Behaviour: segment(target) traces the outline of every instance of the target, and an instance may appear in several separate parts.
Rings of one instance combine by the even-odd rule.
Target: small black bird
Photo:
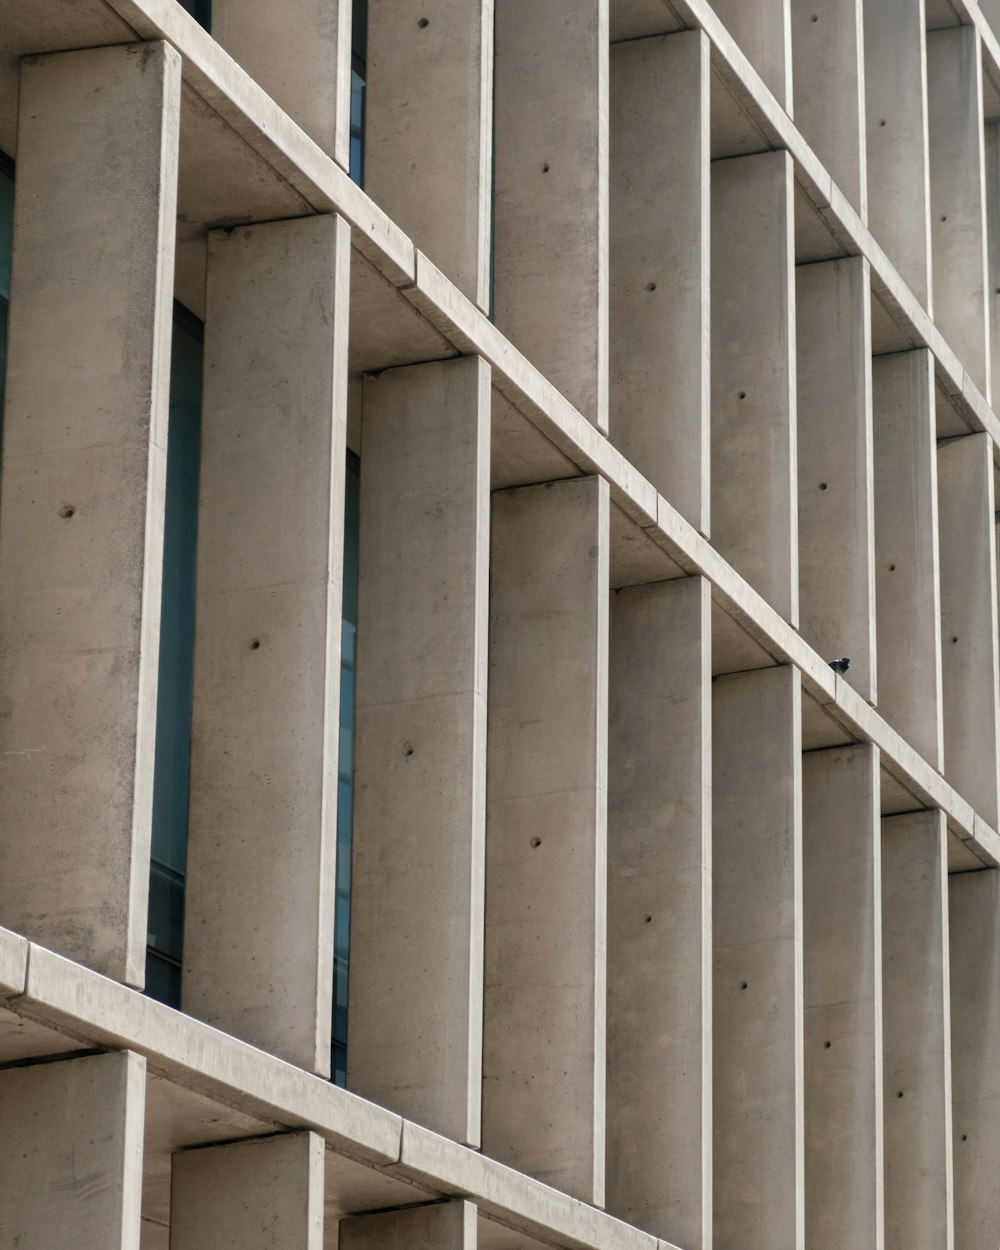
[[[839,674],[844,674],[849,669],[850,660],[847,656],[842,658],[829,661],[830,667]]]

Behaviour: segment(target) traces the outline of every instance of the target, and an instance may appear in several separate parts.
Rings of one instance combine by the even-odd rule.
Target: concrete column
[[[608,833],[608,1203],[610,1213],[689,1250],[708,1250],[711,1244],[712,1163],[711,1016],[711,604],[709,582],[694,577],[618,590],[611,600]]]
[[[862,0],[826,0],[820,5],[811,0],[791,0],[791,31],[795,76],[794,109],[796,125],[853,207],[864,218],[867,212],[867,172],[865,162],[865,98]]]
[[[797,510],[795,428],[795,351],[793,167],[787,152],[781,151],[712,163],[712,434],[712,539],[723,556],[791,624],[797,623],[798,601]]]
[[[611,47],[610,364],[609,402],[611,435],[617,447],[690,523],[706,534],[709,527],[709,159],[710,76],[708,39],[700,30],[675,35],[624,42]]]
[[[987,280],[986,284],[990,353],[991,393],[994,380],[1000,377],[1000,122],[990,121],[984,125],[984,143],[987,227]],[[996,1],[1000,14],[1000,0]]]
[[[490,407],[490,369],[476,356],[391,370],[366,381],[364,398],[357,682],[348,1063],[348,1088],[454,1139],[478,1146],[480,1130],[485,836]]]
[[[891,1250],[949,1250],[953,1247],[949,958],[947,902],[947,834],[943,812],[927,811],[886,818],[882,821],[883,885],[883,966],[886,1249]]]
[[[493,292],[495,324],[587,419],[602,429],[607,429],[608,318],[608,0],[587,0],[568,6],[564,0],[505,0],[496,7]]]
[[[933,359],[927,350],[877,357],[873,361],[876,611],[878,651],[878,711],[933,767],[941,767],[943,751],[941,708],[941,640],[937,518],[938,508]]]
[[[996,1161],[1000,1153],[1000,1021],[1000,873],[994,870],[950,875],[948,880],[951,1000],[955,1250],[991,1250],[1000,1240],[1000,1187],[996,1182]]]
[[[959,354],[969,375],[986,397],[990,396],[991,368],[987,302],[985,167],[983,116],[983,90],[980,37],[974,25],[956,27],[927,34],[930,202],[935,320],[946,340]]]
[[[378,205],[413,238],[414,242],[475,304],[489,309],[492,196],[492,131],[494,0],[422,0],[418,7],[408,3],[376,3],[369,6],[367,42],[367,84],[365,130],[365,188]]]
[[[874,236],[927,311],[931,312],[930,200],[928,165],[928,130],[925,16],[925,0],[870,0],[864,4],[864,36],[868,188],[869,196],[868,222]]]
[[[717,1250],[802,1250],[804,1242],[801,719],[799,671],[789,665],[716,678],[713,688],[713,781],[714,1245]]]
[[[198,548],[192,744],[183,1000],[187,1012],[323,1076],[329,1071],[331,1004],[347,358],[348,225],[336,216],[325,216],[212,232],[209,245]]]
[[[17,931],[108,976],[141,986],[144,976],[159,628],[181,60],[168,44],[153,42],[28,58],[21,62],[18,157],[0,503],[0,760],[0,918]]]
[[[989,434],[981,433],[943,443],[937,452],[941,599],[942,671],[945,776],[993,829],[1000,818],[997,721],[1000,704],[1000,679],[998,675],[998,624],[993,449]]]
[[[477,1210],[474,1203],[461,1199],[455,1199],[421,1206],[361,1215],[340,1220],[338,1250],[477,1250]]]
[[[179,1152],[172,1155],[169,1250],[275,1250],[324,1250],[324,1142],[313,1132],[287,1133]]]
[[[805,1017],[805,1243],[813,1250],[842,1250],[847,1246],[879,1248],[883,1245],[881,834],[879,819],[879,752],[869,744],[806,753],[803,758],[803,941]]]
[[[483,1119],[483,1152],[585,1201],[604,1204],[606,924],[606,815],[609,523],[609,494],[605,480],[591,476],[494,494],[491,571]]]
[[[145,1089],[145,1059],[130,1052],[115,1052],[56,1062],[0,1070],[0,1104],[3,1108],[4,1165],[0,1170],[0,1245],[26,1250],[54,1250],[65,1247],[139,1250]]]
[[[709,42],[701,30],[631,41],[611,46],[611,213],[610,426],[615,445],[697,530],[709,531]]]
[[[211,0],[212,36],[251,76],[299,126],[345,169],[349,167],[350,121],[352,0],[280,0]]]
[[[872,703],[876,695],[874,533],[870,287],[868,264],[860,258],[801,266],[796,271],[798,442],[798,481],[800,632],[826,659],[850,658],[845,680]]]
[[[792,57],[790,0],[716,0],[713,7],[766,85],[789,115],[792,116]]]

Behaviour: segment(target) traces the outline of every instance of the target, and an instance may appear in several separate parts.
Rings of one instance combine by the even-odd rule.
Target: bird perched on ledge
[[[850,660],[847,656],[842,658],[829,661],[830,667],[837,673],[843,675],[848,669],[850,665]]]

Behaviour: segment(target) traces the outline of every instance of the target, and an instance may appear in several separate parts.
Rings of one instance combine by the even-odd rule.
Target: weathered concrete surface
[[[1000,1240],[1000,1188],[996,1183],[996,1160],[1000,1151],[1000,1068],[996,1059],[1000,1042],[1000,948],[996,936],[1000,927],[1000,873],[988,870],[950,875],[948,879],[951,1012],[952,1099],[954,1170],[955,1250],[987,1250]]]
[[[324,1075],[329,1069],[330,1040],[346,406],[346,300],[350,234],[342,219],[326,215],[213,233],[210,243],[198,550],[193,719],[183,998],[186,1011],[295,1063]]]
[[[947,901],[947,833],[942,813],[929,811],[884,818],[882,823],[883,967],[886,1249],[891,1250],[951,1250],[953,1243],[949,948]]]
[[[457,1140],[478,1146],[480,1135],[486,774],[486,703],[488,619],[490,370],[477,356],[394,369],[366,381],[364,404],[356,720],[348,1064],[348,1088]]]
[[[939,581],[937,459],[935,434],[933,359],[929,352],[922,350],[875,358],[873,368],[876,595],[876,618],[879,662],[878,711],[933,767],[941,767],[943,756],[940,597]]]
[[[180,59],[170,46],[153,43],[28,58],[22,65],[13,277],[3,437],[3,488],[0,503],[0,760],[0,919],[16,930],[106,974],[142,986],[144,974],[156,698],[180,79]]]
[[[873,746],[862,745],[805,753],[803,759],[803,945],[805,1034],[805,1243],[813,1250],[840,1250],[847,1246],[882,1247],[883,1239],[881,831],[879,820],[879,754]]]
[[[870,323],[870,276],[866,261],[856,258],[797,267],[796,273],[800,631],[805,639],[826,659],[850,658],[845,680],[871,703],[876,699],[874,532],[874,489]]]
[[[492,205],[492,145],[494,0],[426,0],[409,10],[396,5],[372,4],[368,11],[366,101],[364,154],[365,190],[470,300],[487,310],[490,304],[490,252]]]
[[[932,312],[931,252],[925,0],[882,0],[863,4],[869,225],[872,233],[926,311]]]
[[[713,686],[713,1029],[714,1243],[716,1250],[771,1250],[782,1245],[799,1250],[804,1243],[802,875],[802,778],[800,676],[796,668],[786,666],[717,678]]]
[[[787,151],[714,162],[711,170],[712,194],[711,237],[713,282],[711,315],[712,403],[711,458],[713,544],[767,602],[794,626],[798,623],[797,495],[795,489],[796,442],[795,309],[793,166]]]
[[[172,1161],[169,1250],[276,1250],[323,1250],[324,1218],[324,1145],[321,1137],[311,1132],[282,1134],[174,1153]]]
[[[339,1250],[477,1250],[477,1211],[474,1203],[460,1199],[394,1211],[375,1213],[342,1220],[339,1227]]]
[[[345,169],[349,166],[352,0],[284,0],[277,6],[269,0],[211,0],[211,35],[301,128]]]
[[[986,397],[990,398],[991,368],[987,319],[986,254],[986,204],[981,41],[975,27],[963,26],[952,29],[929,31],[927,38],[930,209],[935,320],[946,340],[959,355],[968,374]]]
[[[591,477],[495,493],[493,500],[488,727],[487,846],[483,1122],[483,1152],[581,1199],[604,1204],[606,929],[606,824],[609,500],[607,482]]]
[[[764,82],[788,114],[792,116],[792,58],[790,0],[715,0],[714,9]]]
[[[998,768],[998,713],[1000,709],[1000,662],[998,652],[997,582],[993,450],[990,437],[984,433],[942,443],[937,453],[940,571],[942,678],[945,776],[994,829],[1000,816],[1000,772]]]
[[[496,9],[493,302],[495,324],[587,419],[602,430],[607,428],[608,324],[608,0],[588,0],[568,7],[563,0],[504,0]]]
[[[811,0],[791,0],[791,33],[794,74],[794,115],[796,125],[837,185],[863,219],[867,213],[867,173],[865,157],[865,92],[862,3],[858,0],[826,0],[820,5]]]
[[[610,339],[609,423],[615,445],[691,524],[706,535],[709,529],[710,373],[709,340],[710,209],[709,148],[709,42],[702,31],[616,44],[611,49]]]
[[[711,621],[709,584],[699,577],[618,590],[611,601],[608,832],[608,974],[607,1207],[611,1213],[691,1250],[706,1250],[711,1244],[712,1175],[711,1010]]]
[[[0,1170],[0,1245],[21,1250],[54,1250],[73,1246],[120,1250],[139,1250],[145,1083],[145,1059],[128,1052],[117,1052],[0,1071],[0,1101],[3,1107],[3,1166]]]

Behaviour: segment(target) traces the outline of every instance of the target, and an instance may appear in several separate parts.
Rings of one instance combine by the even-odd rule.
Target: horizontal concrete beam
[[[149,1068],[170,1081],[282,1128],[312,1130],[339,1154],[389,1174],[409,1178],[441,1196],[464,1195],[477,1203],[485,1216],[565,1250],[676,1250],[670,1245],[557,1190],[408,1121],[278,1059],[0,928],[0,978],[13,969],[12,988],[0,981],[0,998],[19,985],[22,953],[28,965],[23,993],[6,998],[5,1008],[52,1028],[77,1045],[127,1049],[147,1057]]]

